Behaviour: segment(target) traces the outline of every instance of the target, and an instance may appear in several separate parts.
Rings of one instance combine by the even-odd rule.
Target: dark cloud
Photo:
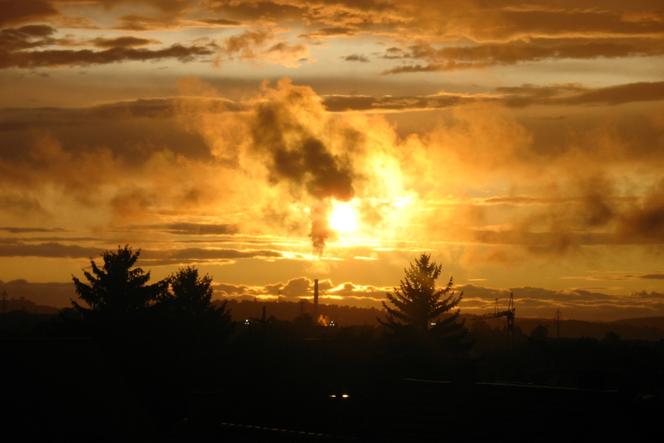
[[[131,47],[144,46],[151,44],[158,43],[158,41],[142,38],[131,36],[121,36],[123,37],[109,38],[103,38],[99,37],[92,40],[92,43],[96,46],[102,48]]]
[[[65,230],[61,228],[50,228],[28,227],[21,227],[3,226],[5,227],[0,227],[0,231],[3,231],[14,234],[31,233],[41,233],[60,232],[64,232]]]
[[[618,216],[619,224],[618,231],[622,238],[640,240],[645,242],[658,243],[664,243],[664,181],[662,181],[655,186],[637,203]]]
[[[591,90],[587,90],[571,96],[557,100],[559,102],[569,104],[581,104],[592,103],[609,104],[611,105],[642,101],[653,101],[664,100],[664,82],[640,82],[622,85],[619,85]]]
[[[283,256],[280,252],[271,250],[244,250],[228,249],[206,248],[185,248],[183,249],[159,250],[143,250],[141,253],[141,259],[153,264],[174,264],[195,262],[208,261],[225,261],[238,259],[257,258],[279,258]]]
[[[0,68],[16,67],[23,68],[32,68],[50,66],[65,66],[69,65],[80,66],[95,64],[106,64],[127,61],[146,61],[173,58],[183,62],[191,61],[198,57],[211,55],[215,52],[212,48],[205,46],[184,46],[177,43],[167,48],[151,50],[126,47],[116,47],[100,51],[86,49],[76,50],[43,50],[26,52],[22,51],[5,54],[5,58],[0,61]]]
[[[76,258],[92,257],[99,255],[102,249],[98,248],[86,247],[75,245],[64,244],[52,242],[32,244],[20,242],[9,242],[5,243],[0,243],[0,256],[5,257],[53,257]]]
[[[401,3],[403,11],[410,10],[412,19],[408,27],[422,36],[445,38],[465,38],[477,41],[512,41],[546,37],[596,36],[600,37],[647,36],[662,34],[662,18],[664,14],[660,3],[656,0],[645,0],[632,3],[613,1],[581,0],[535,0],[524,2],[517,0],[505,0],[500,2],[467,0],[443,0],[433,3],[423,0],[412,0]]]
[[[324,102],[329,111],[362,110],[416,110],[445,108],[475,103],[494,103],[516,108],[539,105],[573,105],[604,104],[613,105],[633,102],[664,101],[664,82],[639,82],[593,89],[576,84],[542,86],[528,85],[509,87],[500,87],[489,93],[466,94],[462,93],[445,93],[417,96],[386,96],[380,97],[364,95],[324,95]]]
[[[460,69],[479,68],[496,65],[508,65],[525,62],[534,62],[549,59],[573,59],[616,58],[636,56],[661,56],[664,52],[664,39],[631,39],[571,38],[569,39],[532,39],[526,42],[521,41],[500,43],[437,47],[427,43],[415,44],[398,52],[391,48],[386,51],[384,58],[392,59],[399,58],[406,60],[420,60],[426,63],[409,63],[389,69],[384,73],[391,74],[456,70]]]
[[[325,38],[340,37],[350,36],[355,35],[358,31],[354,28],[337,26],[339,27],[325,27],[309,32],[305,34],[301,34],[300,37],[305,39],[316,40]]]
[[[236,225],[226,224],[193,223],[186,223],[182,222],[180,223],[172,223],[157,225],[150,225],[149,228],[156,229],[163,229],[170,233],[184,235],[223,235],[234,234],[238,232],[238,228]]]
[[[127,165],[126,173],[140,166],[156,152],[166,149],[190,159],[212,159],[209,149],[200,134],[193,133],[177,123],[175,112],[177,104],[174,100],[159,99],[123,102],[88,108],[33,108],[0,110],[0,132],[4,141],[0,146],[0,183],[37,183],[51,180],[62,183],[71,183],[73,191],[82,179],[88,186],[102,180],[112,179],[104,172],[116,160]],[[100,160],[105,157],[106,164],[98,165],[94,175],[80,163],[96,157]],[[217,103],[216,108],[224,107],[221,101]],[[47,156],[51,160],[43,161]]]
[[[641,279],[664,280],[664,274],[645,274],[640,276]]]
[[[56,33],[56,29],[47,25],[28,25],[16,28],[8,28],[0,30],[0,53],[6,57],[10,57],[14,52],[46,45],[50,44],[54,42],[52,36]]]
[[[86,49],[56,49],[50,46],[59,42],[54,37],[57,29],[46,25],[28,25],[18,28],[8,28],[0,31],[0,68],[16,67],[21,68],[34,68],[48,66],[61,66],[70,65],[79,66],[95,64],[104,64],[128,61],[145,61],[172,58],[184,62],[190,61],[196,58],[213,54],[216,50],[210,46],[186,46],[179,44],[174,44],[168,47],[156,49],[150,49],[141,47],[153,41],[129,36],[110,39],[104,38],[93,39],[90,43],[94,46],[104,48],[100,50]]]
[[[200,21],[208,24],[223,27],[235,27],[241,25],[241,22],[220,18],[207,18],[205,19],[201,19]]]
[[[238,259],[257,258],[268,258],[272,259],[282,257],[281,252],[270,250],[246,250],[211,248],[184,248],[180,249],[167,249],[161,250],[141,249],[141,261],[147,264],[155,265],[189,263],[208,261],[226,261]],[[0,242],[0,257],[51,257],[74,258],[93,258],[99,256],[104,248],[98,247],[86,247],[77,245],[54,242],[32,243],[8,239],[4,242]]]
[[[342,59],[346,61],[353,62],[369,63],[369,58],[366,56],[359,54],[350,54],[352,55],[343,56]]]
[[[472,241],[489,244],[522,246],[528,251],[539,254],[562,254],[577,251],[584,246],[613,245],[664,245],[664,182],[655,185],[651,190],[640,197],[622,197],[616,191],[614,182],[603,176],[596,176],[581,179],[565,191],[579,196],[574,198],[555,199],[546,201],[522,219],[515,216],[512,220],[512,227],[508,229],[479,229],[470,232]],[[521,199],[516,199],[517,204],[523,204]],[[514,199],[506,199],[511,205]],[[526,200],[526,204],[531,204],[531,200]]]
[[[52,1],[48,0],[0,0],[0,25],[4,25],[12,23],[17,23],[44,18],[57,14],[56,9],[52,6]]]

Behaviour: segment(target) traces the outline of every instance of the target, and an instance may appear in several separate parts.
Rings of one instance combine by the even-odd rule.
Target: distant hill
[[[643,327],[649,327],[661,329],[664,329],[664,317],[645,317],[643,318],[635,318],[618,320],[612,323],[623,325],[629,325]]]
[[[58,308],[70,307],[70,299],[75,298],[74,287],[71,282],[63,282],[39,283],[31,282],[21,279],[6,282],[0,281],[0,293],[6,291],[9,298],[16,299],[24,298],[37,305]]]
[[[56,314],[60,309],[50,306],[39,305],[23,297],[18,298],[9,298],[1,302],[0,308],[0,312],[5,313],[19,311],[34,314]]]
[[[624,339],[655,340],[664,339],[664,317],[653,317],[651,318],[641,318],[627,319],[609,322],[597,322],[577,320],[560,320],[560,337],[567,338],[585,337],[603,339],[609,332],[613,332]],[[541,325],[547,327],[549,337],[556,337],[556,324],[552,319],[524,318],[516,317],[516,327],[524,334],[529,335],[535,327]],[[505,325],[505,319],[492,319],[488,320],[481,320],[494,329],[503,329]],[[473,322],[478,321],[476,316],[464,316],[468,326],[472,328]]]

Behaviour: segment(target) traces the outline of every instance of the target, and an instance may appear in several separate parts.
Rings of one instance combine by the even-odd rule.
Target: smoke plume
[[[288,82],[280,82],[277,88],[268,90],[269,99],[256,104],[251,132],[253,149],[264,154],[266,158],[270,181],[274,183],[285,182],[296,192],[303,191],[314,200],[311,210],[311,229],[310,234],[314,251],[320,256],[323,252],[326,241],[330,235],[327,219],[330,198],[346,201],[352,198],[354,194],[353,182],[354,174],[349,154],[354,147],[333,140],[337,133],[319,98],[314,91],[307,87],[292,85]],[[346,136],[344,140],[353,140]],[[338,145],[333,149],[332,144]]]

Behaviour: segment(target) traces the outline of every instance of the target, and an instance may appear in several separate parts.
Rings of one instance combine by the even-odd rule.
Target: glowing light
[[[339,233],[347,234],[357,231],[359,223],[357,210],[352,202],[343,202],[333,201],[331,210],[329,215],[328,222],[331,229]]]

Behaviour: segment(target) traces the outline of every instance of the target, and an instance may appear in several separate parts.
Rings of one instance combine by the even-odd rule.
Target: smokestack
[[[314,313],[317,318],[318,315],[318,310],[319,290],[319,283],[318,279],[314,279],[314,294],[313,298],[314,308]]]

